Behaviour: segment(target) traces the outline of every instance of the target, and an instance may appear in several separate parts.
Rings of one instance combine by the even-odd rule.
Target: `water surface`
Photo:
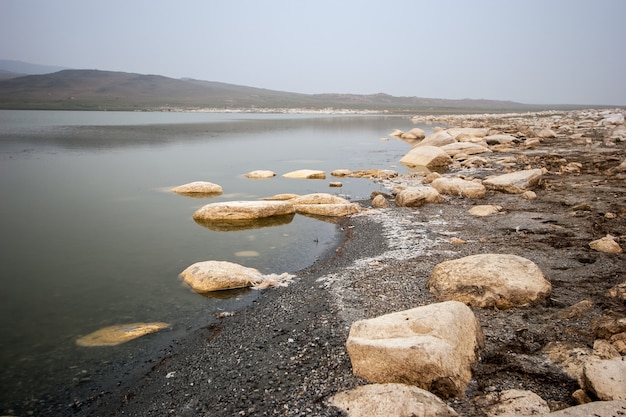
[[[0,280],[0,328],[3,334],[0,343],[0,412],[7,412],[18,397],[40,398],[52,384],[75,384],[115,360],[133,357],[156,341],[199,326],[218,312],[236,308],[256,297],[249,291],[227,300],[200,296],[181,283],[177,275],[192,263],[205,260],[227,260],[270,273],[295,272],[310,265],[334,244],[338,232],[335,224],[297,215],[287,225],[221,233],[201,226],[190,218],[195,209],[213,201],[254,200],[279,193],[331,192],[359,201],[381,187],[365,179],[292,180],[280,177],[286,172],[303,168],[324,170],[386,168],[405,172],[397,162],[410,146],[399,140],[380,141],[394,129],[414,127],[407,118],[386,116],[336,116],[260,114],[0,111]],[[172,329],[112,348],[87,348],[75,346],[75,338],[106,326],[141,321],[164,321],[172,324]],[[196,180],[210,181],[222,185],[225,194],[209,199],[194,199],[170,193],[172,187]],[[269,180],[247,180],[242,174],[257,169],[271,169],[279,175]],[[329,188],[328,181],[343,181],[342,189]]]

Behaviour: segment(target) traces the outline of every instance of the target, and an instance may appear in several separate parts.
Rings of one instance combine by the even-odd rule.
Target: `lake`
[[[258,229],[222,232],[202,227],[190,218],[194,211],[206,203],[234,200],[254,200],[280,193],[329,192],[354,200],[366,199],[381,186],[364,179],[297,180],[282,178],[283,173],[303,168],[324,170],[381,168],[407,171],[397,162],[411,147],[397,139],[382,141],[395,128],[406,130],[415,127],[408,118],[399,116],[220,113],[0,111],[0,277],[2,284],[0,295],[0,413],[29,411],[24,402],[43,400],[54,385],[68,386],[90,380],[116,361],[135,361],[155,343],[161,343],[200,326],[219,312],[233,310],[252,302],[259,292],[243,291],[224,298],[200,296],[181,283],[178,274],[190,264],[205,260],[226,260],[258,269],[264,273],[295,272],[309,266],[333,247],[339,235],[336,224],[298,215],[288,224]],[[145,321],[170,322],[172,328],[116,347],[90,348],[76,346],[75,339],[105,326]],[[208,199],[191,198],[171,193],[170,188],[199,179],[222,185],[224,194]],[[273,170],[278,176],[265,180],[249,180],[242,175],[257,169]],[[343,188],[330,188],[328,181],[341,180]]]

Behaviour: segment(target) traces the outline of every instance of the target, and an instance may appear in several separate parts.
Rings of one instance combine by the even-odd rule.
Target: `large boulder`
[[[489,308],[494,307],[505,309],[537,302],[548,296],[551,291],[551,284],[547,281],[542,272],[532,261],[515,255],[503,254],[480,254],[443,262],[435,267],[428,281],[428,289],[440,300],[456,300],[473,306]]]
[[[620,357],[613,359],[601,359],[591,356],[585,363],[583,369],[583,379],[586,390],[601,400],[605,401],[620,400],[626,400],[626,358]]]
[[[235,221],[265,218],[273,216],[286,215],[295,213],[294,205],[287,201],[233,201],[229,202],[219,202],[206,205],[196,211],[193,215],[194,220],[215,221]]]
[[[456,156],[458,154],[462,154],[469,155],[485,153],[490,153],[493,151],[486,147],[476,143],[468,142],[458,142],[442,146],[441,149],[445,151],[449,155],[452,157]]]
[[[190,183],[184,184],[176,187],[170,190],[178,194],[189,196],[206,196],[219,195],[224,191],[220,185],[205,181],[196,181]]]
[[[287,178],[302,179],[325,179],[326,175],[325,171],[317,170],[305,169],[301,169],[303,170],[298,170],[289,172],[284,174],[283,177]]]
[[[351,327],[346,345],[355,375],[376,383],[403,383],[415,385],[443,397],[462,396],[471,378],[471,366],[477,359],[477,353],[484,343],[483,333],[471,309],[462,303],[453,301],[428,305],[355,322]]]
[[[113,346],[121,344],[145,335],[170,327],[168,323],[158,322],[142,323],[135,323],[116,325],[106,327],[81,337],[76,340],[76,344],[84,347],[107,346]]]
[[[456,141],[450,134],[443,130],[431,134],[427,136],[424,140],[420,142],[417,146],[433,146],[440,147],[449,144],[455,143]]]
[[[491,189],[508,193],[520,194],[535,187],[538,184],[542,177],[542,169],[532,169],[530,170],[519,171],[488,178],[483,181],[483,185],[489,189]]]
[[[418,187],[409,187],[398,192],[395,199],[396,205],[403,207],[419,207],[426,203],[439,203],[443,202],[443,199],[438,191],[432,187],[420,186]]]
[[[435,146],[417,146],[412,149],[400,159],[401,163],[407,166],[412,167],[424,166],[425,167],[439,167],[446,166],[452,163],[452,160],[448,154],[440,148]]]
[[[338,393],[331,398],[330,405],[340,408],[350,417],[396,416],[429,417],[454,417],[459,416],[456,412],[435,395],[417,387],[404,384],[392,383],[385,384],[373,384],[361,386],[349,391]]]
[[[181,272],[180,276],[196,293],[205,293],[215,291],[248,287],[260,284],[264,281],[264,276],[258,270],[233,263],[224,261],[205,261],[194,263]]]
[[[486,193],[486,188],[480,183],[459,178],[442,177],[432,181],[431,186],[442,194],[449,195],[459,196],[474,199],[480,199],[484,197]]]
[[[407,132],[402,133],[400,136],[401,139],[408,140],[419,140],[424,139],[425,135],[425,133],[422,129],[418,128],[413,128]]]

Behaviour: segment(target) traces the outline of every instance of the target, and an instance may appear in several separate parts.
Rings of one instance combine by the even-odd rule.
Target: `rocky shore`
[[[161,351],[157,358],[146,358],[145,367],[128,372],[126,378],[82,387],[69,394],[66,403],[40,412],[51,415],[218,416],[460,415],[465,416],[528,415],[620,415],[626,412],[626,245],[626,128],[623,109],[523,114],[416,117],[414,121],[446,125],[425,139],[414,129],[411,137],[401,130],[392,135],[412,143],[412,158],[424,148],[436,157],[404,175],[384,175],[377,179],[388,191],[361,203],[361,212],[341,220],[345,238],[325,260],[300,273],[288,287],[266,289],[255,303],[245,310],[207,319],[207,325]],[[357,375],[346,345],[355,322],[462,298],[480,327],[475,359],[468,356],[469,381],[461,387],[421,382],[392,386]],[[486,254],[513,256],[533,264],[539,272],[538,287],[527,299],[475,281],[470,292],[462,286],[451,292],[432,276],[444,263]],[[507,279],[513,275],[509,258],[499,275]],[[422,389],[418,401],[412,386],[428,386],[439,398]],[[371,389],[376,384],[384,389],[363,393],[356,389]],[[398,411],[401,404],[413,404],[412,409]],[[386,404],[393,408],[373,410]]]

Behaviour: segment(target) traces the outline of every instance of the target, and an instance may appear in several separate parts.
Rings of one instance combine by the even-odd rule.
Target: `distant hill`
[[[24,75],[47,74],[60,71],[66,69],[65,67],[54,66],[34,64],[13,60],[4,60],[0,59],[0,74],[14,74],[15,76]]]
[[[528,111],[546,108],[507,101],[477,100],[453,100],[412,97],[396,97],[385,94],[362,95],[352,94],[301,94],[207,81],[168,78],[164,76],[93,70],[64,70],[48,74],[28,75],[5,79],[0,76],[0,109],[126,110],[151,110],[211,108],[224,109],[273,109],[294,108],[315,110],[326,108],[416,113],[421,112],[439,113],[443,112]]]

